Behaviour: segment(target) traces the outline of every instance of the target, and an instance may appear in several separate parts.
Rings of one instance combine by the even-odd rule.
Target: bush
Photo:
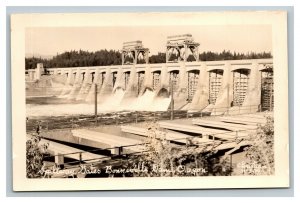
[[[206,146],[189,145],[181,146],[174,145],[167,140],[166,139],[165,133],[161,132],[157,124],[151,123],[148,127],[147,135],[148,139],[148,144],[145,145],[147,152],[141,155],[130,157],[131,163],[127,164],[126,168],[131,168],[138,165],[143,165],[143,167],[148,169],[148,173],[134,173],[133,176],[139,177],[143,176],[150,177],[169,177],[192,176],[224,175],[230,175],[232,170],[228,159],[221,159],[216,155],[217,151],[211,150],[207,150]]]
[[[26,143],[26,174],[27,178],[38,178],[42,176],[42,175],[40,172],[43,166],[43,162],[44,154],[45,154],[48,147],[46,144],[40,145],[40,141],[41,139],[39,135],[35,136],[32,136]]]
[[[265,125],[259,127],[256,134],[249,139],[254,143],[246,149],[245,162],[243,163],[244,167],[244,175],[273,175],[275,170],[274,165],[274,121],[273,117],[267,117],[267,121]]]

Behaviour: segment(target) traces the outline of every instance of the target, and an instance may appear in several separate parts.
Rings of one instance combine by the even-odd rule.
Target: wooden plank
[[[94,160],[88,161],[91,159],[93,159],[106,160],[111,158],[106,156],[95,154],[88,152],[72,147],[55,142],[44,139],[41,139],[41,140],[38,145],[49,144],[48,148],[47,150],[50,154],[55,155],[59,154],[64,156],[65,157],[71,158],[76,160],[80,160],[79,153],[80,152],[82,152],[82,161],[85,162],[89,162],[96,161],[98,160]],[[31,136],[27,136],[27,138],[31,138]],[[76,153],[74,154],[69,154],[71,153]]]
[[[259,113],[257,114],[246,114],[240,115],[241,117],[248,118],[253,118],[257,119],[266,120],[267,115],[268,116],[272,116],[274,114],[272,113]]]
[[[209,139],[204,138],[200,138],[188,135],[182,133],[168,132],[159,131],[157,132],[159,137],[164,137],[166,140],[179,143],[186,144],[187,140],[191,140],[193,143],[194,144],[206,143],[210,143],[214,141]],[[147,137],[147,129],[139,127],[131,126],[121,126],[122,133],[123,132],[130,133],[142,136]]]
[[[241,124],[265,124],[266,122],[266,120],[256,119],[243,118],[239,117],[220,117],[220,120],[224,122],[240,123]]]
[[[217,150],[222,150],[234,148],[238,146],[238,148],[249,145],[251,145],[251,142],[246,140],[241,141],[240,143],[232,142],[224,143],[216,147]]]
[[[201,119],[194,119],[193,118],[192,123],[196,125],[206,126],[210,127],[223,128],[233,131],[250,130],[254,130],[258,127],[244,125],[236,124],[226,123],[218,121],[207,120]]]
[[[178,124],[171,122],[159,122],[159,125],[163,128],[185,132],[195,133],[205,135],[210,135],[216,137],[220,139],[226,139],[224,140],[233,139],[236,137],[236,132],[231,132],[224,130],[219,130],[213,129],[197,126],[182,124]],[[243,137],[248,136],[248,133],[243,133],[239,132],[238,135],[239,137]]]
[[[125,149],[135,152],[140,152],[145,151],[145,147],[140,144],[145,143],[139,140],[132,139],[110,134],[93,131],[84,129],[80,129],[76,130],[72,130],[73,137],[74,136],[90,140],[97,142],[103,143],[109,146],[109,148],[115,148],[123,147]],[[135,145],[136,146],[131,146],[131,145]],[[114,153],[113,149],[112,150]]]

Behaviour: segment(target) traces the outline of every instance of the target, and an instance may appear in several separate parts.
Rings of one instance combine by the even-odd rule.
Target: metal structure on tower
[[[169,36],[167,37],[166,52],[166,62],[173,62],[184,61],[186,62],[189,56],[192,55],[196,61],[199,61],[199,54],[198,49],[200,45],[199,43],[195,42],[191,34],[185,34],[183,35],[179,35]],[[172,59],[172,54],[174,54],[178,57],[176,59]]]
[[[142,56],[146,64],[149,62],[149,50],[148,48],[144,48],[142,42],[142,41],[137,41],[124,42],[123,44],[122,53],[122,65],[129,64],[136,64],[138,63],[138,59],[141,55]],[[132,59],[132,61],[127,60],[129,59]]]

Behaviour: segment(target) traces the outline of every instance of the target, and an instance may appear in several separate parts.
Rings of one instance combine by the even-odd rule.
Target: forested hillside
[[[25,58],[25,64],[26,70],[35,68],[37,63],[43,63],[45,68],[66,67],[78,67],[95,66],[118,65],[122,64],[121,53],[118,51],[105,49],[94,52],[85,51],[81,50],[77,51],[73,50],[62,53],[55,56],[51,59],[36,58],[36,57]],[[271,52],[255,53],[251,52],[246,54],[227,51],[224,51],[220,53],[214,52],[203,52],[199,54],[200,61],[206,61],[229,60],[252,59],[268,58],[272,58]],[[149,58],[149,63],[166,63],[166,57],[165,53],[159,53],[156,55],[151,55]],[[189,56],[187,61],[194,61],[193,56]],[[174,59],[177,57],[173,54],[170,59]],[[144,59],[140,59],[137,63],[142,63]]]

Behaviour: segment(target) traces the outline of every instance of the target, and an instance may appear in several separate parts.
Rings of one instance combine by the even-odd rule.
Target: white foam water
[[[104,102],[99,105],[99,111],[109,112],[112,111],[118,111],[122,110],[121,105],[121,103],[125,93],[123,90],[124,89],[116,89],[115,93],[111,96],[107,98]]]
[[[165,111],[167,110],[169,106],[171,101],[171,97],[166,98],[158,97],[156,98],[155,98],[150,109],[152,110],[150,111]]]
[[[127,110],[140,111],[144,111],[148,110],[151,106],[155,96],[155,93],[149,90],[146,90],[144,94],[141,96],[133,100],[131,104],[124,108],[127,108]]]
[[[130,104],[121,104],[125,93],[123,89],[117,89],[114,94],[109,97],[102,103],[98,103],[97,107],[98,113],[103,113],[121,111],[166,111],[170,104],[171,98],[155,97],[155,92],[148,90],[141,96],[131,101]],[[43,105],[35,104],[27,104],[27,116],[56,116],[77,115],[81,114],[88,115],[94,115],[94,108],[95,108],[93,103],[86,103],[74,104],[69,104],[41,104]]]

